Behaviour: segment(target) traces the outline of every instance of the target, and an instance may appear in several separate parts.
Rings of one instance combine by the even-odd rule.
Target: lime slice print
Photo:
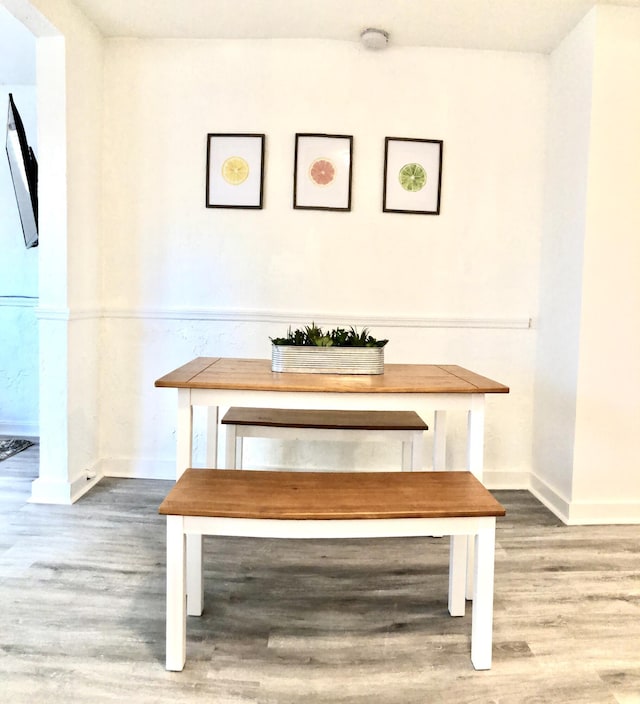
[[[236,156],[232,156],[225,160],[222,166],[222,176],[226,182],[232,185],[239,185],[245,181],[249,174],[249,165],[242,157]]]
[[[425,170],[420,164],[414,163],[410,163],[403,166],[400,170],[398,175],[399,181],[403,189],[410,192],[415,192],[419,191],[425,186],[427,178]]]
[[[327,186],[335,179],[335,168],[332,162],[326,158],[319,158],[313,161],[309,169],[309,176],[313,183],[320,186]]]

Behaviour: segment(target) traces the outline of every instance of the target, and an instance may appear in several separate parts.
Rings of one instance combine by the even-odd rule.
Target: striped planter
[[[272,371],[277,372],[337,374],[384,374],[384,347],[326,347],[279,345],[272,345]]]

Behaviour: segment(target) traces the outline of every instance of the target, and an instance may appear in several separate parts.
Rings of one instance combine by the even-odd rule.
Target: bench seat
[[[159,507],[159,512],[167,517],[167,584],[166,669],[182,671],[186,660],[186,570],[185,547],[187,535],[210,535],[292,539],[433,536],[451,535],[449,582],[449,610],[452,616],[464,616],[466,575],[459,569],[460,557],[466,550],[467,536],[475,536],[474,585],[472,616],[471,661],[476,670],[491,667],[495,530],[496,517],[504,515],[505,510],[473,475],[467,472],[434,473],[430,472],[288,472],[187,469]]]
[[[243,468],[243,439],[247,437],[270,438],[284,440],[313,439],[325,441],[397,441],[402,443],[402,469],[423,469],[423,438],[428,426],[415,411],[369,411],[289,409],[230,407],[220,422],[226,429],[226,451],[225,462],[227,468]]]

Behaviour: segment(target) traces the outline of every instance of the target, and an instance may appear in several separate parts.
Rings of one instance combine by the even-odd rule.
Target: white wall
[[[36,78],[35,39],[32,33],[0,3],[0,84],[7,85],[14,85],[35,86]]]
[[[100,173],[102,139],[102,39],[93,25],[67,0],[2,0],[2,4],[37,36],[37,66],[40,222],[39,272],[40,406],[40,473],[32,488],[32,499],[36,501],[71,502],[90,486],[86,476],[98,462],[98,408],[100,329],[99,301]]]
[[[557,506],[556,510],[566,517],[572,500],[573,460],[582,289],[583,249],[585,236],[593,73],[593,49],[595,33],[595,13],[592,12],[568,35],[550,57],[550,76],[547,157],[544,206],[545,230],[541,260],[540,303],[537,360],[535,417],[533,487],[541,497]]]
[[[399,327],[376,326],[373,333],[390,338],[386,361],[458,363],[512,386],[512,395],[489,400],[486,466],[497,482],[525,483],[531,466],[532,395],[536,333],[526,323],[537,314],[539,246],[541,235],[548,61],[539,55],[412,48],[370,53],[354,43],[323,41],[155,41],[114,40],[106,42],[103,171],[103,301],[105,317],[100,417],[101,453],[105,473],[173,475],[175,398],[172,392],[153,389],[153,379],[196,355],[269,356],[268,336],[284,332],[291,317],[328,322],[345,315],[358,324],[377,320],[400,321]],[[351,213],[294,211],[291,204],[295,132],[341,133],[354,135],[354,181]],[[213,210],[204,208],[206,132],[264,132],[267,136],[265,207],[262,211]],[[444,139],[444,162],[440,217],[381,213],[384,136]],[[465,458],[451,449],[450,465],[462,467]],[[458,328],[438,326],[438,319],[457,319]],[[416,318],[415,326],[402,325],[403,318]],[[282,458],[261,456],[268,465]]]
[[[640,475],[637,470],[640,456],[640,436],[637,431],[640,420],[640,272],[640,209],[638,205],[638,189],[640,182],[640,97],[636,86],[640,68],[640,10],[627,8],[607,7],[597,9],[586,237],[585,241],[583,294],[573,490],[575,518],[590,514],[608,521],[607,506],[614,503],[620,517],[633,516],[640,523]]]
[[[25,249],[19,214],[4,146],[4,121],[2,131],[3,146],[0,155],[0,423],[0,434],[38,436],[38,328],[35,312],[38,301],[38,249]],[[35,39],[26,27],[0,4],[0,113],[3,121],[7,113],[8,95],[12,93],[25,126],[29,143],[38,155],[35,78]]]
[[[4,148],[4,125],[3,121],[3,147],[0,154],[0,406],[0,435],[38,435],[38,327],[35,312],[38,301],[38,248],[26,249],[9,167]],[[9,92],[13,95],[24,124],[30,146],[38,153],[35,85],[14,85],[0,84],[0,115],[6,116]],[[32,38],[31,51],[35,60],[35,42]],[[25,63],[29,62],[29,55],[25,54]]]
[[[640,99],[634,86],[640,67],[640,10],[608,6],[595,8],[551,56],[550,134],[546,208],[549,214],[543,243],[540,330],[537,379],[534,490],[567,523],[640,522],[640,479],[637,468],[640,446],[637,429],[640,418],[640,328],[638,324],[640,246],[637,235],[640,225],[637,194],[640,172],[637,156],[640,151]]]
[[[374,334],[391,338],[386,361],[458,363],[511,385],[512,394],[488,399],[486,475],[490,486],[528,487],[531,470],[536,493],[570,522],[637,520],[640,486],[635,470],[639,339],[634,322],[638,301],[637,129],[640,108],[633,88],[640,67],[639,10],[601,6],[577,27],[551,56],[429,49],[397,49],[368,54],[356,44],[324,41],[106,41],[68,0],[0,0],[38,35],[38,134],[45,220],[40,258],[40,337],[46,343],[40,359],[42,462],[35,499],[71,501],[86,487],[87,470],[130,476],[174,476],[175,392],[153,389],[153,379],[196,355],[269,356],[268,336],[283,332],[290,321],[349,322],[375,325]],[[351,213],[301,212],[290,208],[295,131],[354,134],[354,205]],[[261,212],[204,209],[205,137],[208,131],[267,133],[266,206]],[[384,136],[436,137],[445,141],[442,210],[440,217],[380,213]],[[265,466],[301,461],[367,466],[390,462],[391,453],[378,456],[361,447],[319,455],[307,447],[252,448],[252,463]],[[451,444],[448,466],[463,467],[464,455]],[[453,418],[454,433],[464,433],[464,418]]]

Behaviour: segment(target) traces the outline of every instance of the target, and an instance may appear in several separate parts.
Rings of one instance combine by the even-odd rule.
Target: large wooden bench
[[[423,469],[423,436],[428,427],[418,414],[412,411],[370,411],[286,409],[231,407],[220,421],[226,427],[226,446],[225,467],[230,468],[243,468],[243,439],[249,437],[269,438],[284,440],[313,439],[324,441],[396,441],[402,443],[402,453],[401,466],[403,470]]]
[[[466,551],[467,536],[475,536],[474,587],[472,614],[471,661],[475,669],[490,669],[492,654],[493,591],[496,517],[504,515],[505,510],[473,475],[467,472],[288,472],[187,469],[158,509],[167,520],[166,669],[181,671],[186,663],[186,570],[185,548],[187,535],[240,536],[258,538],[358,538],[451,535],[448,606],[451,616],[464,616],[466,575],[458,558]]]

